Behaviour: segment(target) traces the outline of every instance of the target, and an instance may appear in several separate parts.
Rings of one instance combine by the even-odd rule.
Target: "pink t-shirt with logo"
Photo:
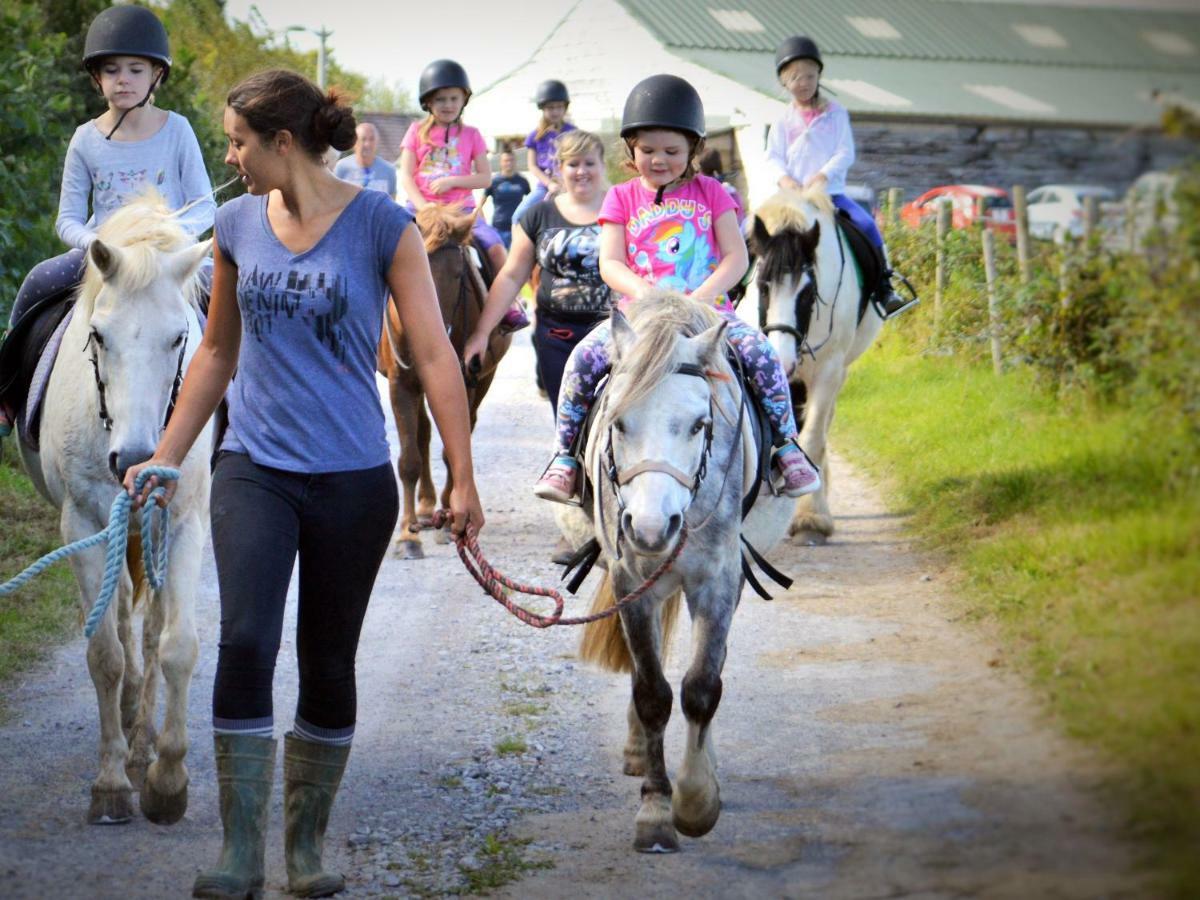
[[[661,204],[655,204],[655,192],[644,187],[639,177],[613,187],[607,193],[598,218],[600,224],[613,223],[623,226],[626,240],[626,264],[634,274],[654,284],[686,293],[694,291],[711,275],[723,258],[715,233],[715,223],[723,213],[736,209],[733,200],[716,179],[700,174],[682,185],[666,190]],[[716,304],[718,310],[733,309],[728,299],[722,296]]]
[[[442,206],[462,202],[464,210],[473,210],[475,205],[472,190],[465,188],[455,188],[440,194],[434,193],[428,187],[440,177],[472,174],[472,161],[481,154],[486,154],[486,145],[480,132],[474,127],[462,125],[450,125],[448,141],[446,127],[436,123],[430,130],[428,137],[423,143],[420,138],[421,122],[413,122],[408,129],[400,147],[411,151],[415,156],[414,179],[425,200]]]

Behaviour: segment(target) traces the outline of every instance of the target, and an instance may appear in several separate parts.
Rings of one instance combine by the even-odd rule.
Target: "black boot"
[[[910,283],[903,276],[889,270],[885,275],[875,299],[875,307],[883,319],[887,320],[917,305],[920,301]],[[895,291],[892,284],[892,276],[898,277],[908,293],[907,297],[900,296]]]

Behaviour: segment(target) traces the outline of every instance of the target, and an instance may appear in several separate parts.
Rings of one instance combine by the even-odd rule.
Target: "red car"
[[[931,189],[913,201],[901,207],[900,216],[910,226],[915,227],[936,216],[938,207],[943,204],[949,204],[952,210],[951,223],[953,228],[963,228],[975,225],[981,212],[987,228],[1010,237],[1015,236],[1015,216],[1011,200],[1007,192],[999,188],[979,185],[947,185]]]

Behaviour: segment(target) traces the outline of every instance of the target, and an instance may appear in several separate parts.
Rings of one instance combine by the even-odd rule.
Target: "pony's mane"
[[[694,337],[723,320],[711,306],[693,300],[678,292],[662,289],[656,289],[632,305],[628,317],[637,337],[631,349],[614,364],[614,373],[625,371],[638,373],[622,397],[606,409],[605,422],[609,422],[650,395],[674,371],[676,360],[676,342],[681,337]],[[716,376],[722,380],[732,376],[723,357],[718,363]]]
[[[810,217],[810,207],[815,209],[819,214],[832,214],[834,207],[829,195],[823,188],[813,186],[800,191],[782,188],[769,198],[754,211],[770,234],[775,235],[785,230],[796,231],[807,231],[813,224]]]
[[[192,243],[192,238],[178,222],[176,214],[169,209],[161,195],[151,187],[112,214],[97,230],[98,238],[107,245],[122,250],[121,284],[130,291],[142,290],[158,276],[160,254],[180,251]],[[86,302],[93,302],[103,284],[102,275],[88,254],[88,262],[79,297]],[[197,288],[194,281],[184,292],[189,302],[197,309]]]
[[[416,223],[423,237],[426,252],[431,253],[448,243],[463,244],[469,239],[474,222],[474,215],[464,214],[460,205],[442,206],[430,203],[416,213]]]

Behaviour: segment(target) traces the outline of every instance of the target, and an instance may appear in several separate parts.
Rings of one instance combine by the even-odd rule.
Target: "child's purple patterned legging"
[[[725,332],[726,338],[739,357],[746,372],[751,392],[767,414],[772,431],[773,444],[777,447],[797,438],[797,431],[788,384],[776,353],[766,337],[761,331],[733,316],[727,316],[729,324]],[[610,325],[606,322],[593,329],[574,349],[567,360],[559,395],[557,418],[556,453],[569,453],[572,444],[594,400],[596,385],[608,370],[610,357]]]

